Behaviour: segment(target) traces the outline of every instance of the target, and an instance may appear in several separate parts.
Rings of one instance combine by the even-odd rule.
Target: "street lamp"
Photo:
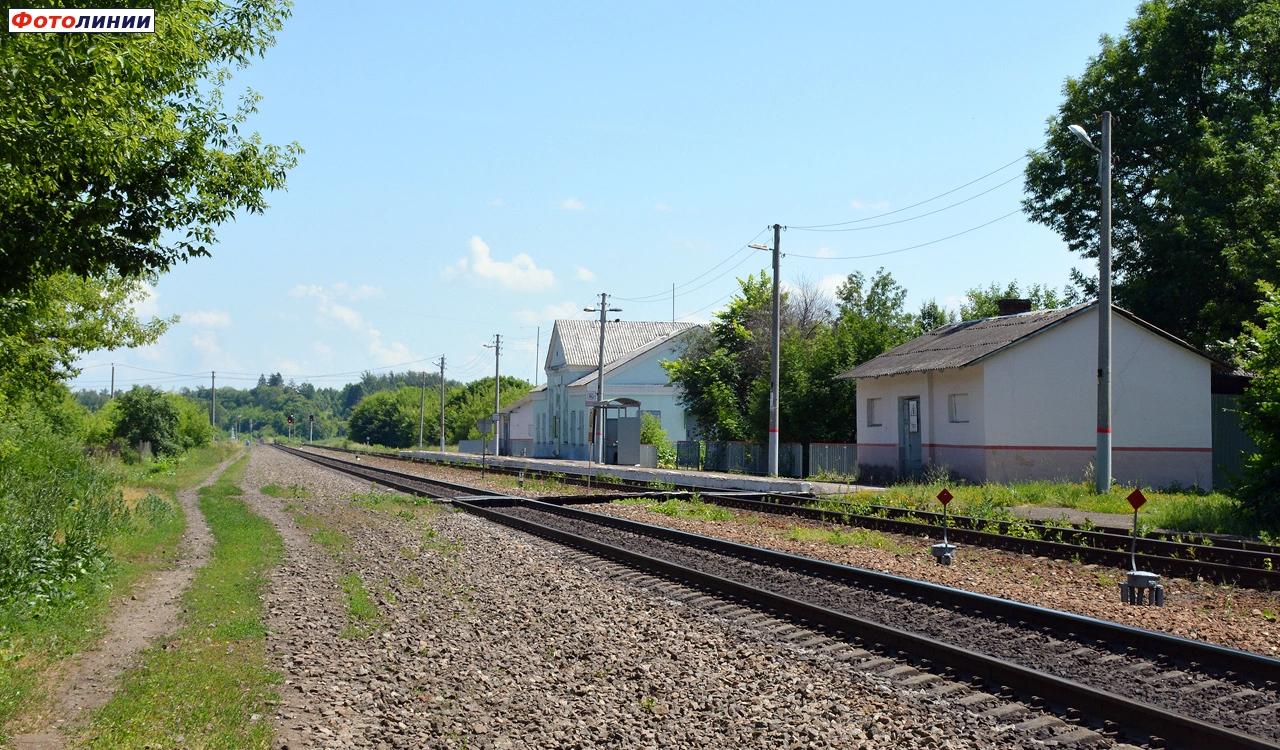
[[[771,356],[771,385],[769,411],[768,453],[768,476],[777,477],[779,472],[779,426],[780,382],[780,256],[779,250],[781,225],[773,224],[774,240],[772,249],[763,244],[753,243],[748,246],[759,250],[772,250],[772,333]]]
[[[1095,146],[1085,129],[1077,124],[1068,125],[1068,130],[1098,155],[1099,180],[1101,187],[1099,236],[1098,333],[1097,435],[1095,468],[1096,492],[1102,494],[1110,491],[1112,454],[1111,323],[1112,314],[1111,301],[1111,197],[1112,113],[1106,110],[1102,115],[1101,148]]]

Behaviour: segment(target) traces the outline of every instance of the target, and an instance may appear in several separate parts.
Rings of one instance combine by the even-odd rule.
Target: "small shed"
[[[942,326],[838,376],[857,380],[858,462],[864,473],[916,474],[931,464],[974,481],[1081,480],[1091,471],[1096,451],[1097,379],[1097,302],[1059,309],[1008,314]],[[1113,307],[1112,397],[1113,477],[1124,484],[1211,488],[1214,481],[1210,358],[1194,347],[1121,308]]]

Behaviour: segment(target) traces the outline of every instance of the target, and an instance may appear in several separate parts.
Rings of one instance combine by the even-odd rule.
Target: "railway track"
[[[1138,539],[1137,560],[1141,569],[1167,576],[1206,580],[1218,583],[1268,590],[1280,590],[1280,547],[1193,535],[1184,538],[1156,535]],[[1091,528],[1020,521],[996,521],[952,515],[949,520],[949,537],[954,543],[1129,569],[1131,535],[1123,529]],[[729,507],[937,539],[942,535],[942,514],[885,506],[847,506],[805,495],[701,491],[698,496],[705,501]],[[653,485],[617,479],[607,484],[622,489],[653,493]],[[558,482],[586,485],[578,478],[556,476]],[[578,500],[563,498],[560,502],[602,502],[602,497]],[[489,470],[501,473],[517,473],[497,467]],[[362,452],[325,448],[361,456]],[[404,461],[409,465],[424,462],[381,456]]]
[[[914,661],[919,668],[985,685],[992,692],[1056,714],[1071,722],[1153,747],[1211,748],[1218,750],[1280,747],[1280,660],[1200,642],[928,583],[598,514],[566,505],[500,496],[451,483],[442,483],[290,449],[290,454],[389,486],[402,483],[416,493],[448,498],[465,511],[703,591],[782,616],[825,634]]]

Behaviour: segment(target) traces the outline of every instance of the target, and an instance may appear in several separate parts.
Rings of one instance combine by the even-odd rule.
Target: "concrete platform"
[[[754,492],[807,493],[815,491],[814,484],[822,484],[798,479],[761,477],[749,475],[611,465],[590,464],[585,461],[553,459],[536,459],[507,456],[488,456],[485,460],[489,465],[581,476],[593,476],[606,475],[634,481],[679,484],[710,490],[737,490]],[[404,450],[397,453],[402,457],[428,461],[481,464],[481,456],[477,454],[431,451]],[[849,485],[840,485],[842,492],[849,491]]]

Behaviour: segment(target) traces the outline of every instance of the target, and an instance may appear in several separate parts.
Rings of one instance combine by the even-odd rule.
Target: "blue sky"
[[[772,222],[795,226],[857,220],[897,211],[1004,166],[1042,143],[1046,118],[1056,110],[1064,78],[1081,72],[1103,34],[1120,34],[1137,5],[1129,2],[840,3],[380,3],[364,15],[361,4],[301,0],[273,50],[235,80],[264,96],[253,125],[271,142],[298,141],[307,152],[264,216],[244,216],[223,228],[212,258],[192,261],[164,276],[140,311],[184,317],[159,343],[141,350],[91,354],[77,385],[105,387],[108,361],[121,362],[116,384],[198,385],[185,374],[219,370],[219,384],[246,386],[262,371],[334,386],[355,378],[342,374],[446,355],[451,376],[465,380],[492,374],[491,335],[504,336],[503,373],[533,379],[537,325],[545,348],[553,318],[575,316],[602,291],[617,295],[624,319],[670,319],[672,283],[677,283],[676,316],[703,321],[736,289],[735,276],[768,267],[768,255],[739,249]],[[954,309],[965,289],[996,280],[1066,284],[1069,268],[1082,264],[1053,233],[1016,215],[919,250],[854,260],[797,257],[865,255],[920,244],[981,225],[1018,209],[1021,161],[944,199],[853,225],[860,231],[819,233],[790,229],[782,235],[784,282],[806,277],[830,289],[851,271],[886,267],[908,290],[912,307],[931,297]],[[912,218],[988,190],[985,194],[922,219]]]

